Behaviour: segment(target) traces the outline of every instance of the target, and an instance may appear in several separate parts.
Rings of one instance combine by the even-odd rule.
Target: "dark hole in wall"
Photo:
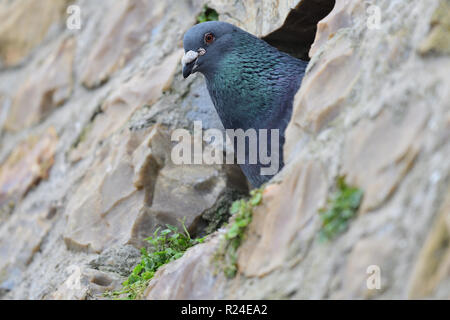
[[[335,3],[335,0],[302,0],[295,8],[290,11],[282,27],[262,38],[264,40],[281,51],[283,51],[295,57],[305,60],[309,60],[308,52],[314,40],[317,29],[317,23],[328,15],[334,7]]]

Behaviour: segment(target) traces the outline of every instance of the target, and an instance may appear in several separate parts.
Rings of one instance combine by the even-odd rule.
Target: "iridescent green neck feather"
[[[277,50],[261,40],[247,33],[235,33],[231,46],[216,63],[216,68],[212,69],[210,73],[205,73],[208,89],[217,111],[225,127],[234,129],[239,128],[245,129],[252,128],[279,128],[281,120],[283,129],[287,124],[291,115],[292,103],[293,98],[300,85],[306,66],[306,62],[294,58]]]

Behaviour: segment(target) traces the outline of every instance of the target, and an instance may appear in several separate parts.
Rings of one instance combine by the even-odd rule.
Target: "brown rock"
[[[31,136],[16,147],[0,168],[0,205],[3,205],[9,201],[8,199],[19,199],[23,196],[42,179],[46,179],[49,171],[53,164],[55,151],[58,138],[54,128],[50,128],[45,132],[38,136]]]
[[[450,0],[441,0],[438,7],[435,12],[432,18],[431,23],[432,27],[430,33],[426,39],[422,42],[418,49],[419,53],[425,55],[429,53],[450,54]]]
[[[0,68],[2,64],[7,67],[13,66],[19,63],[43,40],[51,26],[56,22],[60,21],[65,14],[66,7],[71,2],[68,0],[42,0],[40,1],[26,0],[24,1],[16,1],[2,2],[0,5]]]
[[[270,185],[264,192],[262,205],[256,208],[254,212],[247,239],[240,248],[238,261],[239,271],[247,277],[262,276],[283,265],[290,252],[290,245],[299,235],[302,229],[315,215],[326,199],[327,185],[322,167],[317,163],[310,161],[305,161],[297,168],[293,168],[288,180],[279,185]],[[146,298],[151,300],[166,299],[221,299],[228,295],[224,290],[225,280],[224,274],[216,264],[215,260],[223,234],[219,231],[208,239],[206,243],[198,245],[188,250],[182,258],[161,268],[155,275],[145,293]]]
[[[195,246],[187,251],[182,258],[160,268],[151,281],[143,296],[149,300],[187,299],[191,300],[206,299],[219,299],[223,298],[223,288],[225,284],[223,273],[217,273],[214,268],[213,261],[215,253],[218,248],[219,236],[215,235],[206,242]]]
[[[97,299],[101,299],[102,294],[109,291],[119,290],[123,279],[115,274],[82,267],[77,265],[71,265],[66,270],[69,275],[67,279],[58,287],[56,291],[45,297],[46,300],[86,300],[95,298]]]
[[[354,247],[348,257],[341,280],[341,285],[340,290],[337,294],[337,297],[343,299],[368,299],[385,290],[389,287],[389,280],[387,274],[393,263],[395,257],[396,239],[387,235],[381,236],[373,237],[360,240]],[[375,270],[379,271],[380,288],[378,289],[367,285],[373,285],[370,278]]]
[[[161,1],[127,0],[115,2],[110,9],[101,26],[101,33],[99,36],[100,41],[94,46],[87,60],[82,77],[82,81],[85,86],[89,88],[93,88],[102,84],[117,70],[123,67],[138,51],[148,38],[150,31],[161,19],[167,4]]]
[[[306,160],[298,161],[298,165],[292,168],[286,179],[278,186],[270,186],[268,191],[264,193],[263,205],[255,209],[252,222],[250,226],[248,240],[241,246],[238,263],[239,270],[247,276],[262,276],[281,266],[288,257],[291,243],[301,233],[303,228],[318,212],[325,202],[327,193],[327,182],[324,170],[319,163]]]
[[[101,113],[95,117],[91,127],[85,135],[84,139],[78,145],[75,149],[70,152],[70,159],[73,163],[84,157],[88,153],[101,141],[107,138],[116,131],[124,126],[132,114],[139,108],[145,105],[153,105],[160,97],[164,91],[170,88],[177,68],[182,55],[182,50],[178,50],[169,56],[159,65],[155,66],[144,73],[138,74],[125,84],[120,86],[104,103],[101,108]]]
[[[285,158],[289,160],[294,154],[301,137],[310,134],[315,135],[325,128],[330,122],[336,118],[351,95],[352,90],[359,79],[361,66],[361,62],[351,40],[343,36],[319,56],[319,50],[339,29],[351,26],[353,12],[361,13],[361,3],[347,0],[338,1],[330,14],[319,22],[315,40],[310,52],[310,56],[314,57],[309,64],[307,73],[302,81],[302,85],[295,98],[293,106],[293,115],[286,131]]]
[[[439,211],[433,227],[432,227],[417,259],[410,281],[409,290],[409,298],[414,299],[421,299],[425,298],[434,292],[443,281],[448,281],[450,277],[450,189],[448,189],[446,197]],[[450,298],[449,292],[447,292],[447,299]]]
[[[19,212],[11,216],[7,223],[1,225],[0,232],[0,285],[6,277],[11,276],[13,281],[17,281],[17,276],[26,266],[30,264],[36,252],[39,251],[43,240],[50,230],[52,225],[49,219],[49,210],[39,210],[35,212]]]
[[[449,56],[445,54],[445,20],[432,17],[441,0],[380,0],[375,3],[381,10],[381,29],[367,28],[370,2],[338,0],[333,14],[321,22],[303,92],[298,96],[293,123],[288,133],[287,151],[289,158],[277,185],[269,186],[239,251],[238,273],[235,279],[225,279],[220,269],[215,269],[216,235],[190,250],[180,259],[162,268],[156,275],[146,293],[149,299],[185,298],[290,299],[380,298],[448,298],[450,284],[448,254],[449,228],[444,228],[447,198],[450,167]],[[92,47],[82,59],[78,74],[88,73],[92,86],[101,83],[120,67],[121,56],[127,63],[122,72],[100,90],[77,90],[65,107],[47,119],[58,126],[57,160],[49,180],[22,198],[6,221],[0,223],[0,295],[2,299],[36,299],[45,298],[88,299],[108,288],[114,288],[116,279],[108,271],[125,276],[135,263],[125,255],[109,253],[116,243],[127,253],[131,243],[137,260],[143,237],[152,233],[157,225],[173,222],[187,214],[191,229],[205,223],[207,213],[215,212],[216,205],[205,210],[230,184],[230,174],[222,167],[174,167],[164,151],[170,149],[169,133],[163,128],[147,131],[128,132],[127,127],[143,128],[153,121],[189,127],[192,120],[204,116],[211,103],[201,78],[184,81],[179,74],[169,92],[161,99],[162,83],[171,83],[171,70],[179,70],[179,57],[170,62],[163,57],[173,52],[205,1],[184,0],[162,3],[168,8],[152,31],[137,31],[151,39],[141,49],[142,57],[135,57],[141,40],[132,41],[131,55],[126,52],[127,41],[120,40],[117,47],[110,40],[130,34],[127,26],[143,27],[146,13],[124,12],[131,1],[123,1],[110,7],[82,0],[83,29],[72,33],[83,52],[93,38]],[[311,17],[297,23],[306,28],[295,32],[285,16],[299,17],[301,4],[322,3],[326,0],[278,1],[207,1],[223,18],[259,35],[275,35],[284,41],[293,35],[312,30],[303,23]],[[366,192],[365,214],[353,219],[347,231],[327,243],[316,241],[321,220],[316,210],[325,200],[335,177],[343,173]],[[73,155],[85,160],[69,166],[64,159],[79,127],[91,115],[77,110],[87,102],[93,108],[109,91],[109,96],[84,136]],[[0,91],[10,95],[16,81],[37,68],[30,64],[0,73]],[[379,265],[381,272],[381,290],[367,290],[367,265]],[[7,132],[1,136],[2,162],[18,137]],[[63,270],[69,265],[80,266],[80,287],[73,287],[73,272]],[[47,211],[48,203],[58,203],[65,215]],[[83,266],[98,258],[100,274]],[[101,250],[103,257],[66,249]],[[110,49],[90,60],[98,44]],[[125,30],[102,29],[107,25],[124,26]],[[119,21],[125,17],[143,18],[139,21]],[[49,37],[44,52],[55,45]],[[95,71],[84,69],[83,61]],[[0,1],[0,7],[13,1]],[[166,69],[154,71],[166,63]]]
[[[6,130],[17,131],[26,128],[40,121],[44,118],[57,107],[63,104],[71,95],[73,83],[72,65],[74,56],[75,42],[74,38],[67,38],[59,46],[56,52],[45,60],[39,67],[30,74],[28,79],[21,86],[15,96],[5,126]]]
[[[8,100],[6,96],[0,92],[0,135],[3,130],[5,122],[7,117],[8,111],[9,111]]]
[[[169,165],[161,170],[155,185],[155,190],[151,206],[146,213],[146,217],[151,220],[155,219],[154,226],[158,223],[167,223],[173,225],[179,225],[179,221],[185,219],[186,226],[191,230],[195,229],[195,225],[203,212],[212,207],[227,188],[226,181],[226,177],[221,170],[221,166],[197,166],[193,165],[179,166],[171,166]]]
[[[295,98],[293,115],[286,132],[286,144],[285,149],[287,154],[290,154],[299,136],[306,132],[317,133],[321,130],[331,121],[337,116],[340,110],[347,100],[359,76],[360,63],[353,50],[351,42],[347,41],[342,41],[319,60],[303,79],[302,86]]]
[[[124,130],[119,134],[113,137],[110,142],[102,147],[96,160],[87,173],[79,188],[71,198],[66,209],[68,220],[64,238],[67,246],[72,249],[85,250],[100,252],[107,246],[115,244],[125,244],[131,237],[130,232],[144,204],[145,191],[136,189],[133,184],[134,169],[132,165],[132,154],[145,137],[146,132],[132,132]]]
[[[148,236],[149,231],[160,225],[170,224],[181,227],[182,220],[191,234],[203,231],[204,225],[208,221],[203,221],[205,215],[221,201],[228,191],[242,191],[245,181],[239,168],[233,166],[229,168],[223,165],[174,165],[171,161],[171,146],[166,147],[170,141],[168,136],[164,141],[164,135],[157,133],[152,138],[150,143],[146,141],[143,145],[151,145],[151,155],[146,157],[146,161],[133,161],[143,165],[135,167],[135,185],[145,185],[145,201],[146,205],[133,229],[133,239],[141,239]],[[151,173],[158,173],[155,180]],[[134,155],[135,156],[140,153],[139,148]],[[133,244],[137,245],[140,243],[133,240]]]
[[[364,120],[352,130],[347,138],[343,154],[343,172],[347,177],[348,183],[358,186],[364,190],[364,198],[360,209],[362,213],[376,208],[393,193],[404,176],[410,169],[420,149],[421,141],[421,134],[428,118],[429,113],[424,105],[412,105],[409,109],[405,110],[405,114],[399,117],[389,111],[382,112],[374,121]]]
[[[301,1],[297,0],[291,1],[279,2],[275,5],[271,0],[255,1],[257,0],[231,2],[224,0],[219,0],[209,4],[212,8],[216,9],[219,13],[226,12],[227,14],[219,17],[225,21],[229,22],[243,28],[249,32],[258,36],[263,36],[280,27],[291,8]]]
[[[328,40],[332,38],[339,29],[344,28],[349,28],[352,24],[352,17],[362,14],[364,7],[363,9],[362,3],[358,1],[346,0],[338,0],[335,5],[332,11],[323,19],[317,24],[317,28],[316,37],[310,51],[309,56],[311,57],[315,56],[318,52]]]
[[[165,130],[152,130],[151,132],[141,145],[133,152],[132,159],[135,177],[134,182],[135,187],[140,189],[145,187],[149,189],[149,185],[156,183],[154,178],[158,173],[158,172],[164,165],[166,161],[166,158],[171,147],[170,142],[170,138]],[[153,188],[151,188],[152,193],[153,195]]]
[[[66,245],[72,249],[100,252],[105,248],[117,244],[132,244],[139,247],[145,243],[141,240],[151,235],[157,226],[168,224],[180,226],[181,220],[185,219],[185,225],[190,230],[196,230],[203,213],[212,207],[228,189],[235,187],[231,181],[233,174],[224,170],[222,166],[192,165],[175,166],[170,162],[171,143],[169,134],[163,126],[158,125],[143,131],[130,131],[126,129],[113,136],[109,143],[102,146],[96,161],[86,175],[78,190],[71,198],[66,210],[68,220],[65,236]]]

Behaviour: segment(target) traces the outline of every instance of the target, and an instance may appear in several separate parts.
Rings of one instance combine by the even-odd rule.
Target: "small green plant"
[[[204,241],[204,238],[192,239],[183,222],[182,221],[183,232],[180,233],[176,227],[167,224],[165,229],[161,231],[159,227],[150,238],[144,239],[150,243],[150,249],[141,248],[141,261],[133,270],[126,281],[123,282],[123,290],[112,292],[107,292],[104,296],[120,299],[134,300],[140,298],[157,270],[162,266],[183,256],[186,250],[195,245]]]
[[[253,209],[261,203],[262,199],[262,189],[257,189],[251,191],[249,200],[242,199],[234,202],[230,209],[230,214],[234,216],[234,220],[228,227],[223,240],[221,247],[216,256],[216,259],[224,262],[223,270],[226,276],[230,278],[235,277],[237,270],[237,252],[244,238],[247,227],[252,221]]]
[[[217,21],[219,16],[219,15],[216,10],[213,9],[208,7],[209,6],[205,5],[202,10],[202,11],[198,17],[197,18],[197,22],[200,23],[201,23],[209,21]]]
[[[339,177],[337,183],[337,191],[330,200],[329,198],[327,208],[321,209],[319,213],[322,220],[322,227],[319,234],[319,239],[322,241],[327,241],[332,239],[343,232],[347,230],[350,220],[354,218],[358,210],[363,197],[363,191],[358,188],[348,186],[345,182],[345,177]]]

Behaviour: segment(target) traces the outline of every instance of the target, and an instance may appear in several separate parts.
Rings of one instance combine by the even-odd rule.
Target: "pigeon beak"
[[[197,65],[197,61],[199,54],[198,52],[191,51],[187,51],[184,55],[182,59],[182,68],[183,76],[185,79],[194,72],[198,66]]]
[[[196,59],[195,61],[185,65],[183,65],[182,73],[183,71],[183,76],[185,79],[189,77],[189,75],[191,75],[196,67]]]

